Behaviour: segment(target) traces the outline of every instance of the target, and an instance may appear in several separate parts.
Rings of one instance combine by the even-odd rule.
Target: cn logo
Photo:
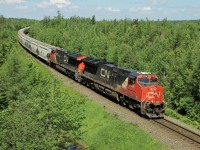
[[[105,78],[109,78],[110,74],[110,71],[109,71],[105,69],[101,68],[101,76]]]

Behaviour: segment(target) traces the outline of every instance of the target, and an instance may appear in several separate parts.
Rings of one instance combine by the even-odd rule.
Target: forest
[[[88,18],[83,18],[75,16],[66,19],[59,13],[53,18],[46,16],[42,20],[14,19],[7,19],[0,15],[0,101],[0,144],[3,149],[9,148],[14,149],[20,147],[23,142],[23,148],[32,148],[43,149],[45,144],[46,150],[55,146],[55,149],[60,148],[67,143],[61,135],[68,135],[80,139],[82,132],[80,131],[83,121],[86,116],[83,107],[85,107],[85,98],[70,89],[65,87],[56,79],[34,61],[29,59],[27,55],[24,51],[19,51],[20,47],[17,41],[17,31],[21,28],[28,26],[31,27],[29,35],[34,38],[53,45],[58,46],[71,51],[76,51],[89,56],[97,58],[101,58],[119,65],[141,71],[148,71],[159,76],[160,84],[164,86],[165,90],[165,102],[166,114],[176,117],[180,115],[185,117],[199,128],[200,120],[200,41],[200,20],[190,21],[168,21],[167,19],[155,21],[148,20],[133,20],[128,18],[121,20],[106,20],[96,21],[95,16]],[[123,133],[125,137],[129,133]],[[21,128],[27,125],[27,128]],[[72,108],[69,110],[68,105]]]
[[[163,85],[165,89],[165,106],[167,111],[166,114],[174,115],[174,112],[182,115],[199,124],[200,122],[200,63],[200,20],[190,21],[168,21],[167,19],[155,21],[145,20],[132,20],[127,18],[122,20],[108,20],[96,21],[95,16],[88,18],[83,18],[74,16],[65,20],[59,12],[56,17],[52,18],[45,16],[44,19],[31,25],[30,36],[47,43],[61,47],[67,50],[79,52],[95,58],[101,58],[113,62],[118,65],[141,71],[148,71],[159,76],[161,85]]]

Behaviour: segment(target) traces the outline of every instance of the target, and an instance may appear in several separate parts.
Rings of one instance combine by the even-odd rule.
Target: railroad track
[[[157,119],[153,120],[150,120],[163,128],[165,128],[167,131],[175,133],[178,137],[183,139],[186,140],[193,145],[195,145],[199,150],[200,148],[200,135],[183,127],[172,122],[166,119]]]

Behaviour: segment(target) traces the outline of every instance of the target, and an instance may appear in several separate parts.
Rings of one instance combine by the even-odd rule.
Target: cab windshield
[[[158,80],[157,78],[149,78],[151,79],[147,78],[139,78],[138,81],[139,83],[142,87],[154,85],[159,85]]]

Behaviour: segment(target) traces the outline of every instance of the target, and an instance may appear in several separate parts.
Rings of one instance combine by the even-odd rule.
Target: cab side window
[[[131,85],[135,84],[136,78],[137,77],[131,76],[129,78],[129,84]]]

